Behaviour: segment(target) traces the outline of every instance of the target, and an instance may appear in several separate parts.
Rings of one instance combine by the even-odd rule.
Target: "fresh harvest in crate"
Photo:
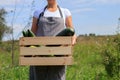
[[[32,31],[28,29],[27,31],[22,31],[23,36],[26,37],[35,37],[35,35]]]
[[[75,34],[75,30],[72,28],[67,28],[61,31],[61,32],[56,35],[57,36],[73,36]]]
[[[75,34],[75,30],[72,28],[68,27],[64,29],[55,36],[73,36]],[[35,37],[35,35],[32,31],[28,29],[27,31],[22,31],[24,37]],[[34,47],[32,48],[36,47],[40,47],[40,45],[31,45],[33,46],[28,45],[27,47]],[[54,46],[52,47],[59,46],[61,45],[45,45],[48,47],[51,47]]]
[[[63,30],[56,35],[57,36],[73,36],[75,34],[75,30],[72,28],[67,28]],[[35,35],[32,31],[28,29],[27,31],[22,31],[24,37],[35,37]]]

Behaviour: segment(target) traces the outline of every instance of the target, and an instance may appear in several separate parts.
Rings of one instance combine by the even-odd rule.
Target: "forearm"
[[[35,35],[37,31],[38,30],[33,27],[35,26],[32,26],[31,30]]]
[[[66,18],[66,27],[74,28],[73,25],[72,20],[72,16],[70,16]]]
[[[36,34],[38,26],[37,28],[37,19],[33,17],[33,19],[31,31],[35,34]]]

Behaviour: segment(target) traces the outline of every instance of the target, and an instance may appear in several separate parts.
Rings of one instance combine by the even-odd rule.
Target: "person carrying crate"
[[[68,9],[59,7],[57,4],[57,0],[47,0],[47,5],[44,9],[35,11],[34,13],[32,27],[31,29],[33,33],[37,36],[54,36],[64,29],[66,28],[64,27],[69,27],[73,28],[72,19],[72,17],[70,11]],[[30,66],[30,74],[29,76],[30,80],[65,80],[65,73],[66,67],[64,66]],[[76,35],[73,36],[72,44],[73,46],[76,42]]]

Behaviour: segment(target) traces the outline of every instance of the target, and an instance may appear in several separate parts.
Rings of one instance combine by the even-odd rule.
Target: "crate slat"
[[[21,56],[26,55],[72,55],[72,50],[71,52],[72,48],[71,50],[72,46],[64,46],[66,47],[62,46],[60,47],[34,47],[36,48],[30,47],[20,47],[20,55],[23,55]]]
[[[27,66],[32,65],[45,66],[66,65],[71,65],[73,64],[72,49],[72,44],[71,46],[72,41],[72,37],[22,37],[19,42],[20,48],[19,63],[21,65],[25,66],[29,65]],[[39,47],[27,47],[27,45],[42,45]],[[59,46],[45,46],[47,45],[61,45]],[[57,56],[52,56],[55,55]]]
[[[24,57],[20,57],[20,65],[24,65],[22,66],[27,65],[29,66],[30,65],[36,65],[45,66],[43,65],[48,66],[57,65],[55,66],[60,65],[72,65],[73,64],[73,60],[72,56],[68,56],[70,57],[46,57],[48,58],[44,57],[28,57],[30,58]]]
[[[20,46],[25,45],[48,45],[53,44],[51,45],[60,44],[65,44],[63,45],[67,44],[71,44],[72,42],[72,37],[23,37],[19,39],[21,40],[20,41],[19,45],[22,45]]]

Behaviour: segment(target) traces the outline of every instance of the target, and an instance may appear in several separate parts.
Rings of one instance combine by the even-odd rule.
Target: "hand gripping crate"
[[[71,46],[72,41],[72,37],[22,37],[19,42],[20,48],[19,63],[19,64],[24,66],[26,65],[31,66],[29,65],[42,66],[46,66],[57,65],[55,66],[60,65],[71,65],[73,64],[72,49],[72,44]],[[39,46],[34,46],[36,45],[41,45]]]

